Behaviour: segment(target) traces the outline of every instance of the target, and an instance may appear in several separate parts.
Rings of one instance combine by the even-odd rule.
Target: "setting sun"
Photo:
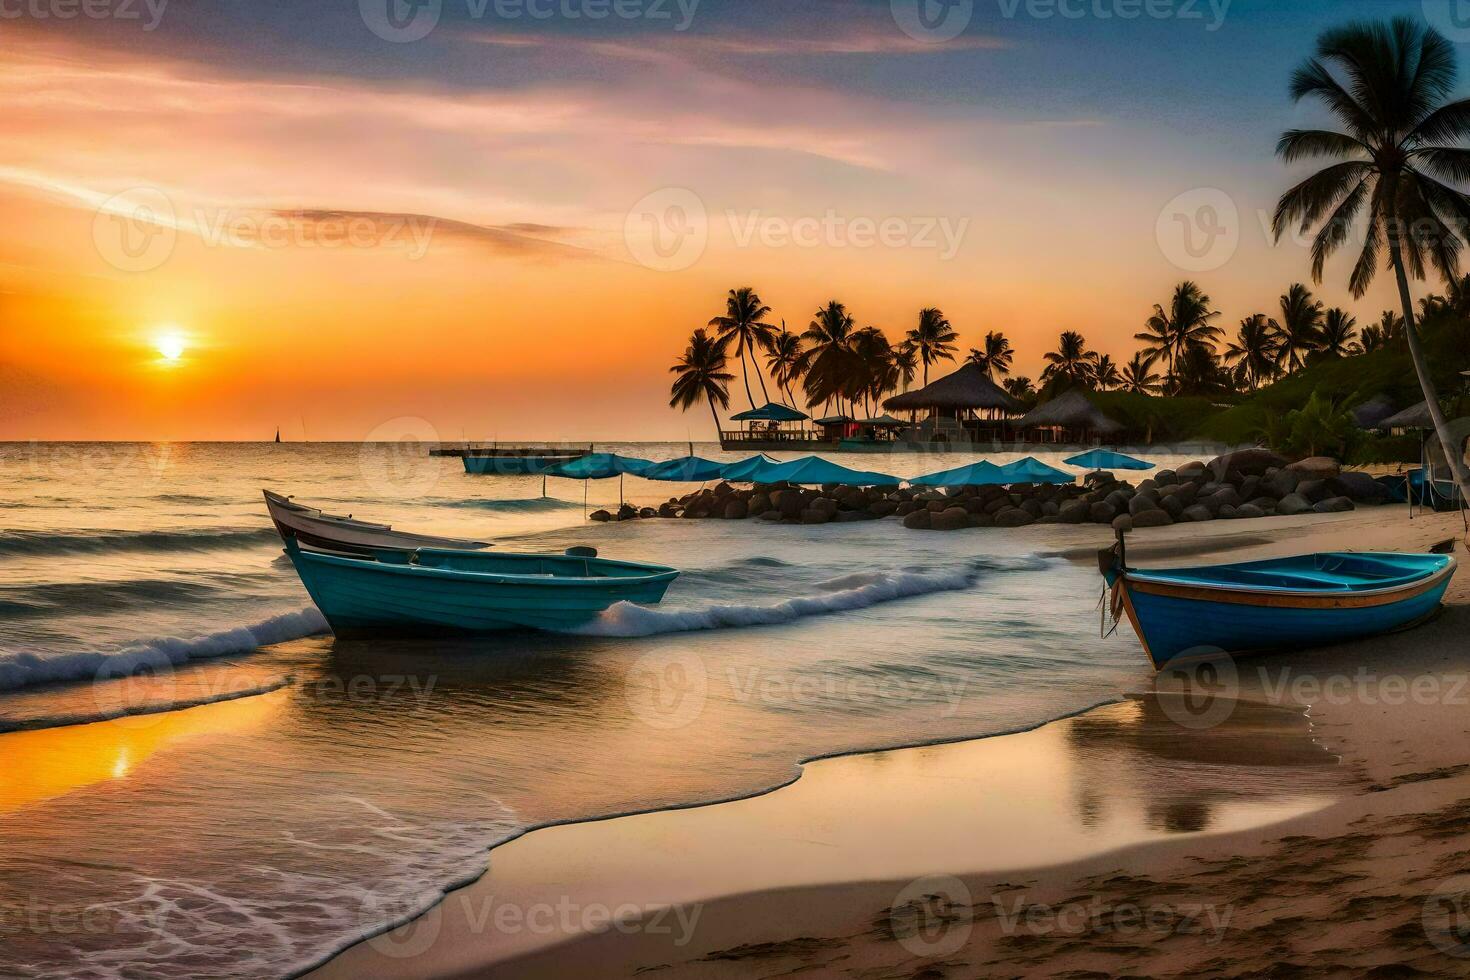
[[[186,349],[186,342],[184,337],[175,331],[157,336],[154,340],[154,347],[164,360],[170,362],[177,362],[182,356]]]

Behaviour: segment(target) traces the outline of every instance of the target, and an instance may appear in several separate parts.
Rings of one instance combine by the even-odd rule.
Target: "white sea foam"
[[[175,637],[157,638],[125,646],[113,651],[38,654],[21,652],[0,652],[0,691],[12,690],[32,685],[81,680],[110,679],[177,666],[192,660],[201,660],[247,652],[262,646],[325,632],[329,627],[316,607],[307,607],[298,611],[276,616],[248,626],[239,627],[190,639]]]
[[[939,592],[964,590],[974,583],[976,575],[972,568],[941,572],[876,572],[858,573],[817,583],[818,594],[798,596],[774,604],[717,604],[686,609],[661,609],[620,602],[603,612],[598,619],[576,631],[585,635],[635,637],[678,632],[780,624],[807,617],[859,609],[898,599]]]

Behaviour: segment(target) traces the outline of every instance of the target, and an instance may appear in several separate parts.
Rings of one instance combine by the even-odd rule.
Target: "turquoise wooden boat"
[[[1099,554],[1100,567],[1111,589],[1114,617],[1127,616],[1156,669],[1181,661],[1323,645],[1412,627],[1436,613],[1456,568],[1456,560],[1448,554],[1359,553],[1321,553],[1242,563],[1162,570],[1129,569],[1121,535],[1117,545]]]
[[[594,549],[571,549],[564,555],[469,552],[455,549],[379,550],[370,557],[344,556],[302,548],[294,538],[287,538],[286,551],[306,589],[339,638],[393,635],[479,634],[516,629],[562,630],[584,625],[616,602],[658,603],[679,572],[670,567],[598,558]]]

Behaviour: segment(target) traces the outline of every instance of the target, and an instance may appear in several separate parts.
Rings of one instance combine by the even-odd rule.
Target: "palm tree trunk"
[[[760,367],[757,355],[752,348],[751,355],[751,360],[756,372],[759,383],[762,390],[764,402],[769,403],[770,401],[769,396]]]
[[[754,405],[753,396],[748,381],[748,372],[746,358],[746,345],[742,342],[740,348],[740,354],[742,361],[742,378],[750,406],[753,411],[757,407]]]
[[[716,441],[721,442],[721,427],[712,397],[707,397],[707,399],[711,413],[715,428]]]
[[[1405,334],[1410,352],[1431,419],[1455,480],[1459,486],[1463,500],[1470,500],[1470,482],[1461,458],[1461,449],[1454,445],[1438,400],[1437,392],[1425,363],[1419,340],[1412,302],[1397,235],[1396,215],[1391,215],[1389,239],[1391,260],[1393,265],[1404,312]]]

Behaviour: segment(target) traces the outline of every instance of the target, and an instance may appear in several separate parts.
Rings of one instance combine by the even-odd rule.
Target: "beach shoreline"
[[[435,939],[407,958],[402,952],[425,940],[427,917],[342,953],[310,976],[503,976],[631,975],[649,970],[668,976],[721,977],[797,970],[832,976],[864,969],[960,971],[1115,970],[1123,960],[1148,973],[1190,972],[1207,952],[1222,972],[1246,971],[1263,953],[1259,930],[1277,933],[1275,949],[1286,959],[1308,934],[1334,925],[1330,908],[1283,926],[1257,908],[1275,893],[1250,887],[1287,848],[1300,848],[1315,856],[1300,880],[1282,879],[1283,888],[1344,874],[1343,887],[1315,898],[1318,904],[1378,887],[1399,932],[1378,956],[1382,962],[1421,962],[1432,972],[1460,962],[1419,930],[1416,944],[1409,913],[1426,910],[1434,889],[1470,870],[1470,862],[1443,848],[1411,848],[1410,861],[1370,858],[1361,870],[1336,871],[1342,840],[1366,836],[1390,849],[1410,836],[1435,833],[1470,796],[1470,761],[1451,685],[1467,667],[1463,640],[1470,591],[1463,579],[1452,587],[1443,616],[1418,630],[1336,649],[1265,660],[1267,671],[1243,671],[1239,702],[1277,705],[1310,717],[1315,739],[1340,758],[1353,790],[1312,813],[1229,833],[1145,842],[998,877],[958,866],[912,867],[913,875],[840,883],[747,887],[699,897],[700,922],[696,941],[675,947],[667,935],[633,928],[574,934],[520,948],[489,931],[467,932],[453,924],[455,901],[438,906]],[[1233,523],[1228,534],[1173,528],[1133,536],[1134,559],[1169,564],[1213,553],[1260,557],[1289,550],[1414,549],[1460,534],[1458,515],[1427,516],[1410,522],[1395,508],[1311,520]],[[1228,928],[1218,942],[1202,948],[1197,936],[1171,931],[1122,945],[1109,938],[1015,928],[1015,916],[986,914],[993,903],[918,898],[896,919],[893,899],[931,873],[957,880],[964,895],[1016,900],[1015,879],[1025,877],[1025,907],[1074,908],[1081,892],[1105,910],[1133,906],[1170,888],[1206,896],[1195,905],[1226,911],[1250,929]],[[1437,677],[1439,702],[1376,706],[1330,693],[1349,668],[1377,683]],[[916,954],[898,933],[909,927],[949,935],[962,926],[965,940],[938,957]],[[1100,529],[1049,529],[1055,554],[1083,562]],[[499,894],[510,901],[494,850],[490,874],[450,897]],[[1387,885],[1413,875],[1405,894],[1389,895]],[[910,831],[922,834],[933,828],[917,813]],[[1390,737],[1407,725],[1415,727],[1413,742]],[[658,892],[655,882],[639,884],[638,894]],[[576,896],[576,882],[562,882],[562,893]],[[534,831],[510,846],[523,846],[542,831]],[[1060,719],[1034,730],[1068,724]]]

